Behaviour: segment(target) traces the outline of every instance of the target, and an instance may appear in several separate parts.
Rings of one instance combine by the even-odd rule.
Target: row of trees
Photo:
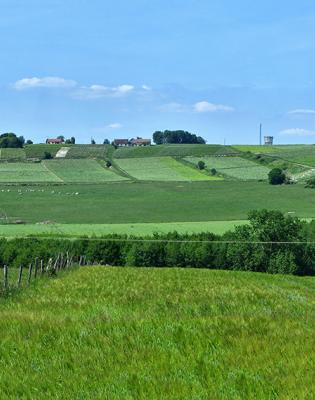
[[[19,136],[19,138],[16,134],[12,133],[4,133],[0,135],[0,148],[21,148],[26,144],[30,144],[34,143],[30,140],[29,140],[25,142],[25,140],[23,136]]]
[[[311,239],[315,237],[315,225],[311,223],[306,223],[277,211],[252,211],[249,215],[249,225],[240,226],[233,232],[228,232],[220,237],[211,233],[189,234],[179,234],[175,232],[163,235],[156,234],[150,237],[137,238],[134,242],[132,237],[113,235],[97,240],[80,239],[76,240],[32,239],[0,240],[0,263],[17,266],[21,264],[26,265],[37,257],[46,261],[57,254],[61,253],[76,256],[84,255],[89,260],[102,264],[127,266],[160,267],[185,267],[253,271],[275,273],[283,273],[301,275],[315,275],[315,246]]]
[[[174,131],[167,130],[163,131],[157,131],[153,133],[153,139],[154,143],[159,144],[205,144],[206,142],[202,137],[183,130],[176,130]]]

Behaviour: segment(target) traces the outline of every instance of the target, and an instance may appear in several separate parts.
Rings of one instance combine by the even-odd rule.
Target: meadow
[[[209,157],[186,157],[183,159],[195,165],[197,165],[199,161],[203,161],[205,164],[207,170],[214,168],[221,174],[228,178],[232,178],[246,181],[247,180],[267,180],[270,169],[264,166],[259,165],[252,161],[239,157],[235,156],[215,157],[207,156]]]
[[[220,181],[180,182],[126,182],[99,184],[79,184],[31,185],[0,186],[0,213],[2,217],[7,216],[8,220],[20,219],[28,223],[35,223],[49,220],[57,223],[84,224],[127,224],[140,223],[222,221],[247,220],[248,210],[265,208],[282,210],[285,214],[289,212],[301,218],[315,218],[314,199],[314,190],[305,188],[301,185],[291,185],[273,186],[263,182]]]
[[[117,149],[114,153],[114,158],[119,158],[162,157],[166,156],[177,157],[182,157],[191,155],[202,156],[206,155],[223,154],[233,154],[237,151],[228,146],[217,145],[209,144],[211,145],[189,144],[169,144],[167,145],[161,145],[138,147],[122,147]]]
[[[90,159],[56,159],[52,160],[46,160],[42,162],[45,167],[64,182],[98,183],[114,181],[121,181],[127,179],[120,175],[116,174],[113,169],[107,168],[105,167],[105,163]]]
[[[254,273],[180,269],[82,267],[62,274],[54,279],[44,278],[19,294],[0,301],[1,360],[0,398],[51,399],[180,399],[187,398],[204,399],[310,399],[315,397],[314,354],[314,279]]]
[[[216,180],[221,179],[203,173],[196,169],[182,164],[171,157],[155,157],[149,158],[135,158],[117,159],[116,162],[119,167],[120,168],[131,176],[139,180],[164,181],[189,181],[212,180]]]
[[[61,182],[62,180],[45,167],[45,165],[41,163],[35,163],[27,162],[29,163],[15,162],[7,162],[3,163],[0,163],[0,182],[4,183],[25,182]]]

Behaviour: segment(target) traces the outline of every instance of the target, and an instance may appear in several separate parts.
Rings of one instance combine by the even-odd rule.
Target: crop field
[[[1,362],[0,398],[51,399],[63,398],[68,399],[186,399],[190,398],[231,399],[312,399],[315,395],[313,364],[315,355],[314,329],[314,278],[302,278],[243,272],[179,269],[84,267],[62,274],[57,279],[43,279],[9,300],[0,300]]]
[[[257,180],[262,179],[266,180],[268,177],[269,168],[259,165],[254,162],[238,157],[234,156],[230,157],[227,156],[223,157],[213,157],[185,157],[184,159],[189,162],[193,163],[195,166],[200,160],[204,161],[207,169],[215,168],[219,172],[223,174],[228,177],[235,178],[241,180]]]
[[[215,145],[208,145],[192,144],[188,145],[184,144],[169,144],[167,145],[158,145],[139,147],[132,147],[118,148],[114,153],[114,158],[130,158],[153,157],[159,157],[170,156],[175,157],[194,156],[198,156],[220,154],[234,154],[235,150],[229,146]]]
[[[0,160],[12,160],[10,159],[17,160],[24,160],[26,157],[25,150],[21,148],[1,148],[0,151]]]
[[[278,157],[284,160],[308,166],[315,167],[315,145],[287,145],[265,146],[255,146],[246,145],[242,146],[233,146],[234,149],[241,151],[249,151],[255,153],[266,154],[271,156]]]
[[[315,218],[314,197],[314,190],[305,188],[301,184],[294,185],[272,186],[265,182],[219,181],[182,182],[175,184],[171,182],[131,182],[127,181],[93,185],[71,184],[12,186],[0,185],[0,213],[7,216],[10,220],[19,219],[29,223],[35,223],[49,220],[56,223],[67,224],[126,224],[141,223],[222,221],[247,220],[248,210],[266,208],[272,210],[278,210],[295,215],[302,218]]]
[[[31,163],[9,162],[7,163],[0,163],[0,182],[4,183],[25,182],[59,182],[62,180],[56,176],[46,168],[40,163]]]
[[[164,181],[187,181],[210,180],[218,180],[218,177],[212,177],[201,172],[194,168],[191,168],[182,164],[171,157],[156,157],[152,158],[140,158],[118,159],[116,162],[120,168],[132,176],[139,180]]]
[[[69,147],[72,145],[68,145],[60,144],[62,145],[56,144],[37,144],[33,145],[26,145],[25,148],[26,157],[32,159],[43,159],[46,151],[47,152],[48,152],[54,157],[59,150],[63,147]]]
[[[101,166],[97,161],[89,159],[84,159],[80,160],[76,159],[61,159],[59,160],[47,160],[43,161],[44,166],[64,182],[98,183],[105,182],[126,180],[127,179],[117,174],[111,169]]]
[[[112,146],[108,145],[83,145],[77,144],[79,145],[73,145],[69,150],[66,156],[66,158],[94,158],[103,159],[108,157],[111,153],[114,150]]]

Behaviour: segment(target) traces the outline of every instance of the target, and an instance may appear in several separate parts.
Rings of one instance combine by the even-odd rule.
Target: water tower
[[[273,145],[273,141],[274,137],[272,136],[264,136],[264,144],[267,145]]]

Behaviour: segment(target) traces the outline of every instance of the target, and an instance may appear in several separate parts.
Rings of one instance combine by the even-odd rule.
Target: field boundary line
[[[56,173],[49,169],[45,162],[46,161],[42,161],[44,168],[53,175],[57,178],[60,180],[58,181],[65,183],[65,181],[56,174]]]

